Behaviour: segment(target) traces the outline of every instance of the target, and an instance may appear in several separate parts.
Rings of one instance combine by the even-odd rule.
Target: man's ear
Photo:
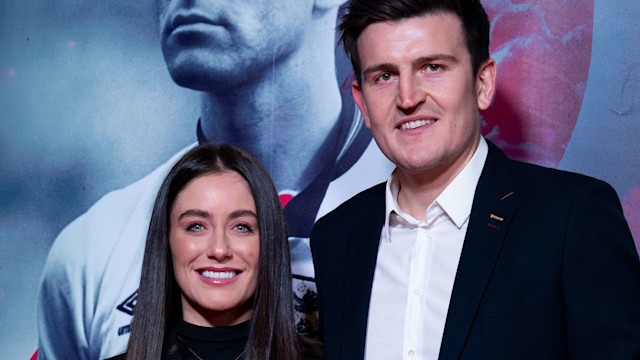
[[[485,110],[492,104],[496,91],[496,83],[497,67],[496,63],[493,59],[489,59],[480,66],[476,78],[476,91],[478,108],[481,110]]]
[[[367,110],[363,95],[362,88],[357,80],[354,80],[351,87],[352,91],[352,96],[356,105],[359,109],[363,116],[365,125],[368,128],[370,128],[370,121]]]
[[[314,0],[314,11],[318,11],[322,12],[337,7],[341,5],[346,1],[344,0]],[[301,1],[299,0],[294,0],[297,1]]]

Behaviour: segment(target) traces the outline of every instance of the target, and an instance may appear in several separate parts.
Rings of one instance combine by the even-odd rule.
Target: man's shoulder
[[[65,263],[69,263],[69,259],[76,258],[74,254],[81,256],[88,251],[105,254],[114,246],[118,239],[123,237],[127,228],[138,228],[146,235],[146,231],[157,192],[165,176],[177,160],[190,147],[182,150],[147,175],[133,183],[120,189],[109,192],[101,198],[84,213],[65,227],[55,240],[50,251],[49,257],[56,257],[56,254],[65,259]]]
[[[523,193],[536,193],[540,192],[549,193],[561,193],[570,194],[587,189],[604,189],[607,191],[613,191],[613,188],[606,182],[587,175],[566,170],[548,167],[519,160],[511,159],[495,145],[489,141],[486,142],[489,144],[489,155],[486,162],[481,177],[487,185],[493,184],[497,177],[507,176],[513,180],[513,185],[516,191]]]
[[[373,206],[380,205],[384,206],[385,197],[384,197],[386,182],[382,182],[358,193],[341,204],[333,210],[321,218],[319,221],[325,218],[339,217],[344,215],[361,213],[361,212],[369,210]]]
[[[524,189],[541,190],[549,192],[564,192],[569,194],[579,191],[598,189],[604,189],[608,191],[613,191],[613,186],[604,181],[591,176],[562,169],[551,168],[534,164],[512,160],[513,164],[514,174],[517,184]]]

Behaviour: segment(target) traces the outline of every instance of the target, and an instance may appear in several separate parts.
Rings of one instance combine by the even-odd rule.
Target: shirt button
[[[416,295],[420,295],[421,291],[419,288],[414,288],[413,290],[413,294]]]
[[[414,358],[415,356],[415,352],[414,350],[410,350],[409,352],[408,350],[408,355],[410,358]]]

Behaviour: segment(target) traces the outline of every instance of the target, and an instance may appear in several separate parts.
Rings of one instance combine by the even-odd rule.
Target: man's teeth
[[[406,130],[414,129],[422,126],[429,125],[435,123],[435,120],[415,120],[417,121],[412,121],[402,124],[401,129]]]
[[[236,273],[232,271],[221,272],[209,271],[203,271],[202,270],[201,275],[207,278],[222,279],[230,279],[234,277]]]

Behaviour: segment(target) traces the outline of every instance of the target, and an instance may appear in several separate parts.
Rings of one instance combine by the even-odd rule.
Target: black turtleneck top
[[[241,358],[246,342],[247,344],[250,326],[250,320],[236,325],[221,327],[204,327],[191,324],[180,319],[172,331],[169,338],[172,345],[172,350],[163,356],[163,360],[235,360]],[[122,354],[107,360],[120,360],[125,359],[126,354]]]
[[[184,321],[180,320],[175,328],[174,334],[171,334],[171,338],[181,351],[175,354],[166,355],[166,360],[176,360],[180,359],[189,360],[206,360],[210,359],[221,360],[235,360],[242,354],[249,335],[249,321],[235,325],[223,327],[204,327],[191,324]]]

